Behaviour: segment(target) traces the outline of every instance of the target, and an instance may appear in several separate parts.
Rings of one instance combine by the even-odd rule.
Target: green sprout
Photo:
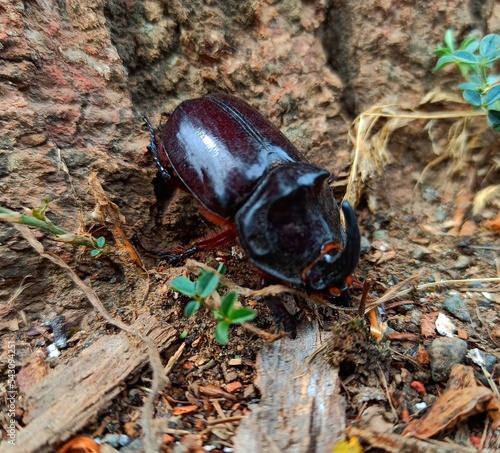
[[[98,257],[105,249],[105,238],[101,236],[97,238],[97,240],[95,242],[95,248],[91,250],[91,256],[94,257]]]
[[[489,34],[481,39],[474,35],[468,35],[457,49],[455,42],[453,30],[448,30],[445,35],[444,43],[433,52],[440,57],[433,71],[437,71],[448,65],[455,64],[467,82],[460,84],[457,88],[463,91],[463,98],[476,109],[481,109],[486,112],[488,124],[496,131],[500,133],[500,75],[491,72],[494,65],[500,58],[500,36],[496,34]]]
[[[214,299],[214,295],[219,287],[220,274],[225,272],[225,265],[221,264],[216,272],[200,270],[198,279],[193,281],[186,277],[182,276],[176,277],[171,284],[171,289],[192,298],[184,308],[184,313],[186,317],[194,316],[202,306],[212,312],[215,319],[219,321],[214,332],[214,336],[219,343],[223,345],[227,344],[229,340],[229,329],[232,324],[241,324],[249,321],[255,318],[256,312],[250,308],[244,307],[239,307],[235,308],[235,304],[238,297],[237,293],[233,291],[227,293],[220,298],[220,306],[213,306],[207,299]]]
[[[96,257],[105,251],[106,246],[104,237],[95,238],[88,234],[80,235],[68,232],[55,225],[48,219],[46,215],[51,199],[47,197],[43,199],[43,207],[33,209],[27,214],[22,214],[4,207],[0,206],[0,222],[15,223],[34,227],[40,230],[53,235],[53,239],[57,241],[69,243],[73,245],[91,248],[91,256]]]

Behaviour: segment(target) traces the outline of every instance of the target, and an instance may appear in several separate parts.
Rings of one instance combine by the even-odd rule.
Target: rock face
[[[68,0],[64,2],[0,0],[0,205],[17,210],[40,207],[45,196],[53,199],[49,216],[53,222],[71,231],[92,226],[87,217],[94,207],[86,177],[96,171],[109,197],[117,203],[130,225],[127,234],[139,231],[153,243],[169,242],[176,234],[152,228],[154,193],[151,184],[155,171],[145,152],[148,139],[140,117],[146,113],[158,124],[161,112],[171,112],[180,101],[212,91],[228,91],[246,99],[268,117],[314,162],[338,174],[347,168],[351,157],[346,134],[351,118],[373,102],[414,101],[437,81],[430,73],[435,61],[430,54],[450,26],[462,35],[474,28],[483,33],[498,31],[500,24],[500,7],[496,1],[438,1],[425,6],[398,0],[298,1],[159,1],[134,2],[91,0]],[[40,260],[11,226],[0,224],[0,297],[8,299],[28,274],[33,284],[19,295],[17,301],[37,318],[62,306],[78,306],[82,296],[60,277],[60,271]],[[106,282],[119,283],[123,272],[108,261],[104,267],[82,256],[76,264],[73,249],[46,241],[47,246],[75,266],[83,277],[99,273],[102,292],[106,293]],[[173,207],[171,217],[163,223],[176,225],[187,209]],[[132,297],[127,291],[119,292],[114,285],[113,292],[121,303]]]

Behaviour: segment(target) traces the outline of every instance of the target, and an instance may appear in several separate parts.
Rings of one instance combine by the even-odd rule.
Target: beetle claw
[[[266,296],[264,299],[277,325],[281,323],[285,332],[289,333],[292,339],[295,339],[297,336],[297,321],[296,317],[289,312],[284,305],[282,299],[278,296]]]

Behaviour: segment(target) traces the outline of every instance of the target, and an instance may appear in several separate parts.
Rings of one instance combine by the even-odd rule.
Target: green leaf
[[[452,53],[448,48],[444,47],[437,47],[432,53],[438,56],[450,55]]]
[[[456,63],[455,59],[450,55],[443,55],[445,56],[440,57],[437,62],[435,68],[434,66],[433,72],[435,72],[452,63]]]
[[[486,63],[489,65],[500,59],[500,50],[499,50],[490,54],[486,59]]]
[[[214,335],[216,339],[220,344],[225,345],[228,343],[229,339],[229,331],[230,323],[224,320],[218,323],[215,330]]]
[[[102,251],[97,249],[92,249],[90,253],[92,257],[96,257],[100,254],[101,254]]]
[[[194,282],[183,276],[179,276],[174,279],[171,284],[171,289],[186,295],[193,298],[196,294],[196,286]]]
[[[481,84],[481,83],[478,84],[474,82],[471,81],[460,84],[457,88],[457,89],[462,90],[472,90],[477,91]]]
[[[214,292],[217,288],[219,283],[219,279],[218,275],[212,272],[207,272],[201,275],[196,285],[196,290],[199,296],[203,298],[207,297]]]
[[[469,52],[463,51],[455,51],[451,56],[454,60],[460,62],[468,64],[475,65],[479,62],[478,61],[477,57],[473,54]]]
[[[190,317],[192,316],[197,312],[200,307],[200,303],[198,301],[192,300],[185,306],[184,313],[184,314],[186,317]]]
[[[453,52],[455,47],[454,32],[454,30],[452,29],[448,29],[445,34],[444,42],[450,51]]]
[[[474,53],[479,47],[479,40],[476,36],[470,35],[469,34],[464,40],[460,46],[459,50],[462,50],[467,52]]]
[[[227,270],[227,266],[223,263],[220,263],[218,267],[217,272],[222,275],[226,274]]]
[[[498,50],[500,43],[500,36],[493,34],[488,34],[481,40],[480,47],[480,54],[487,57]]]
[[[101,236],[102,237],[97,238],[96,244],[98,248],[103,249],[105,245],[105,238]]]
[[[470,104],[476,107],[477,107],[481,106],[482,102],[481,96],[477,91],[471,90],[465,90],[463,94],[464,99]]]
[[[182,330],[184,331],[180,334],[179,338],[181,339],[185,339],[188,335],[189,334],[188,330]]]
[[[233,324],[240,324],[249,321],[253,319],[257,316],[257,313],[253,310],[249,308],[245,307],[240,308],[236,309],[230,313],[230,318]]]
[[[235,302],[237,300],[238,294],[234,292],[230,292],[221,298],[221,312],[224,317],[229,317]]]
[[[45,216],[41,209],[36,208],[32,210],[32,216],[37,219],[43,221],[45,221]]]
[[[500,85],[497,85],[492,88],[485,94],[484,98],[485,102],[488,106],[492,105],[497,101],[500,99]]]
[[[487,113],[488,124],[492,127],[495,131],[500,132],[500,111],[496,110],[489,110]]]

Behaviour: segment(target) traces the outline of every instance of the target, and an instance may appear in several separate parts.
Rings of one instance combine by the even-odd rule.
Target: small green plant
[[[37,228],[40,230],[54,235],[54,240],[69,243],[73,245],[81,245],[92,249],[90,254],[95,258],[105,251],[106,245],[104,237],[95,238],[90,235],[79,235],[68,232],[55,225],[48,219],[46,215],[51,199],[47,197],[43,199],[43,207],[32,209],[29,214],[22,214],[0,206],[0,222],[6,222],[15,223]]]
[[[95,242],[95,245],[97,247],[91,250],[91,255],[92,257],[96,257],[100,255],[105,249],[105,238],[101,236],[100,237],[99,236]]]
[[[456,47],[453,30],[448,30],[445,35],[444,43],[433,52],[440,57],[433,71],[437,71],[450,64],[456,64],[466,82],[458,86],[458,90],[463,90],[463,97],[469,104],[486,112],[488,124],[496,131],[500,133],[500,75],[490,72],[494,65],[500,58],[500,36],[496,34],[489,34],[481,39],[474,35],[470,35],[465,38],[458,48]]]
[[[194,316],[201,306],[211,311],[215,319],[219,320],[214,333],[215,338],[219,343],[224,345],[228,343],[229,339],[229,329],[232,324],[241,324],[249,321],[255,318],[256,312],[250,308],[244,307],[235,308],[235,303],[239,294],[232,291],[227,293],[221,297],[214,297],[219,287],[219,275],[225,271],[225,266],[221,264],[217,272],[213,272],[202,270],[201,269],[197,280],[192,280],[183,276],[176,277],[171,284],[171,289],[192,298],[185,307],[184,312],[185,316],[189,317]],[[220,299],[220,304],[213,306],[209,299],[217,301]]]

